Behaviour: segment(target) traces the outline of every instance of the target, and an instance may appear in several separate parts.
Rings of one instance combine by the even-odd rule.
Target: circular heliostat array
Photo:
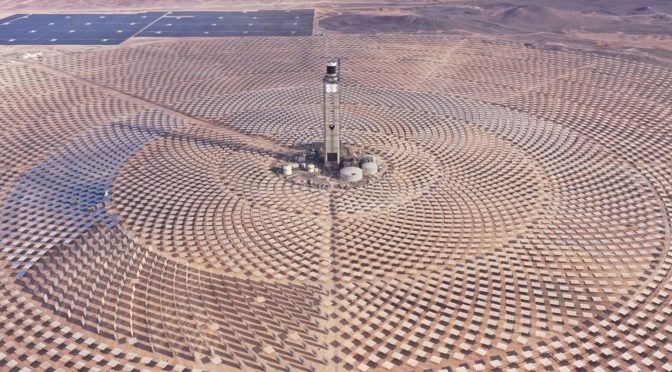
[[[18,62],[0,65],[3,131],[0,161],[1,234],[0,369],[161,370],[396,370],[672,370],[670,217],[672,208],[672,70],[633,60],[568,51],[535,49],[518,44],[431,36],[330,36],[299,38],[238,38],[155,42],[46,57],[38,63]],[[308,187],[276,174],[277,164],[296,149],[322,140],[322,65],[332,55],[342,58],[342,142],[374,156],[384,166],[375,181],[350,189]]]

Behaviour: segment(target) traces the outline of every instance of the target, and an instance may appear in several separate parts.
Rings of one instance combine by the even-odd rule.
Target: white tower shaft
[[[327,72],[324,78],[324,147],[325,164],[340,164],[340,110],[339,67],[339,62],[335,61],[331,61],[327,63]]]

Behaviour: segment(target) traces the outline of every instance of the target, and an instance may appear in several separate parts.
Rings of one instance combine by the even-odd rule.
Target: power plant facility
[[[323,103],[324,117],[324,162],[326,166],[340,163],[340,121],[341,117],[340,110],[340,91],[339,87],[340,71],[340,59],[336,59],[328,62],[326,68],[326,73],[323,80],[324,86],[324,99]]]
[[[341,127],[342,123],[341,104],[341,65],[340,58],[333,58],[326,62],[326,72],[323,78],[323,100],[322,104],[323,116],[322,130],[323,134],[322,141],[314,143],[311,148],[305,148],[298,154],[291,154],[288,162],[284,163],[276,168],[278,174],[290,179],[294,182],[324,188],[350,188],[351,186],[365,184],[374,180],[382,166],[375,157],[362,149],[356,144],[343,145],[341,141]]]
[[[0,1],[0,297],[0,372],[64,371],[185,372],[531,372],[672,372],[672,8],[672,0],[472,1],[202,1],[170,1],[165,12],[153,1]]]

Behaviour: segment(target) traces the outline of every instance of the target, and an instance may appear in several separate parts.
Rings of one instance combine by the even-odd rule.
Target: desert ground
[[[312,36],[165,37],[136,34],[117,45],[0,45],[0,340],[0,370],[15,371],[501,371],[672,371],[672,13],[669,1],[425,1],[421,2],[301,1],[115,1],[0,1],[0,15],[55,13],[129,14],[147,11],[235,11],[315,9]],[[317,188],[278,173],[278,164],[323,138],[323,74],[326,60],[341,58],[342,142],[376,156],[386,171],[350,188]]]

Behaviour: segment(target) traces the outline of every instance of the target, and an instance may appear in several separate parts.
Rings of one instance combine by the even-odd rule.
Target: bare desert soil
[[[672,1],[601,1],[597,2],[575,1],[454,1],[416,4],[411,6],[385,4],[377,7],[348,4],[322,8],[319,14],[319,29],[325,32],[354,33],[414,33],[459,35],[523,41],[533,46],[590,50],[594,52],[621,53],[632,48],[641,52],[638,57],[670,64],[672,56],[669,50],[669,37],[672,33]]]

